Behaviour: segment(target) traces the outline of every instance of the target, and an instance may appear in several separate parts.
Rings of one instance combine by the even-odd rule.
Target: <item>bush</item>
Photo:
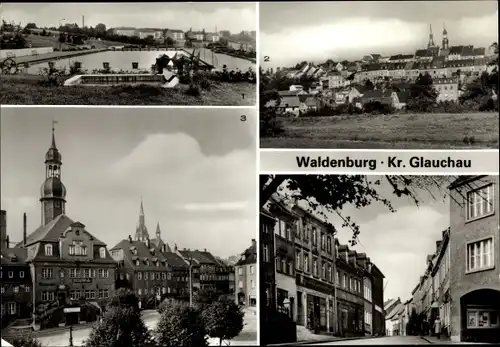
[[[87,347],[116,347],[120,346],[143,347],[155,347],[155,342],[152,335],[144,323],[142,319],[139,311],[132,308],[126,308],[122,306],[113,306],[104,313],[102,321],[94,325],[89,337],[83,344]]]
[[[14,347],[43,347],[42,343],[37,340],[30,335],[18,335],[13,338],[10,342]]]
[[[193,299],[194,304],[198,306],[201,310],[205,309],[207,306],[212,304],[216,302],[220,297],[224,295],[224,293],[218,290],[210,288],[206,289],[201,289],[197,290],[194,294]]]
[[[186,91],[186,94],[192,96],[200,96],[201,92],[199,87],[196,85],[192,83],[191,83]]]
[[[244,313],[240,306],[239,306],[232,300],[223,296],[221,296],[218,300],[207,307],[205,309],[202,313],[203,320],[206,329],[210,337],[219,339],[219,345],[222,345],[223,340],[230,340],[239,335],[243,328],[244,324]]]
[[[158,345],[164,347],[189,347],[193,346],[200,347],[208,346],[205,329],[199,309],[189,306],[189,304],[182,302],[173,302],[165,305],[164,310],[161,316],[156,329],[157,339]]]

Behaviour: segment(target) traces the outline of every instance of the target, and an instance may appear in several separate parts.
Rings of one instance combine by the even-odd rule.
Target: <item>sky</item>
[[[403,302],[411,297],[411,292],[417,284],[420,276],[425,273],[427,255],[436,252],[436,241],[441,239],[442,231],[450,227],[449,206],[449,197],[445,194],[447,185],[456,178],[449,176],[433,177],[436,181],[444,183],[441,189],[430,185],[430,192],[423,189],[417,189],[416,193],[420,201],[418,207],[411,198],[405,197],[398,198],[393,193],[393,189],[383,176],[369,176],[372,183],[380,179],[381,185],[375,188],[379,194],[390,201],[396,212],[390,212],[388,208],[380,203],[373,203],[369,206],[358,209],[352,205],[345,205],[341,212],[343,216],[350,216],[353,222],[357,223],[360,228],[359,243],[354,246],[348,246],[352,250],[366,254],[385,276],[384,300],[400,297]],[[335,214],[327,213],[328,219],[338,230],[337,238],[341,244],[349,245],[352,235],[352,229],[341,228],[342,220]],[[421,176],[412,179],[430,181]]]
[[[498,42],[498,1],[471,1],[355,1],[327,2],[296,2],[293,7],[286,3],[260,3],[259,11],[260,29],[260,57],[269,56],[269,63],[262,63],[263,67],[291,66],[304,61],[324,62],[328,59],[339,60],[349,60],[360,59],[365,55],[375,53],[386,55],[402,53],[412,53],[417,49],[426,48],[429,36],[429,26],[432,25],[435,45],[441,45],[443,27],[445,22],[450,46],[470,44],[479,47],[488,47],[494,42]]]
[[[109,249],[129,235],[134,236],[142,196],[147,228],[152,239],[159,221],[162,232],[162,239],[173,246],[176,242],[179,248],[204,249],[224,258],[242,253],[256,237],[256,141],[255,137],[256,117],[254,109],[230,109],[88,108],[1,108],[1,208],[7,211],[7,228],[11,241],[21,241],[23,213],[27,213],[28,234],[41,224],[40,188],[45,178],[44,156],[50,146],[52,119],[56,120],[56,144],[62,156],[61,178],[67,189],[66,214],[73,220],[86,224],[86,230],[106,243]],[[248,117],[246,122],[239,121],[242,111]]]
[[[256,30],[256,7],[255,3],[163,3],[156,2],[154,3],[9,3],[1,5],[2,19],[9,21],[21,22],[23,25],[33,21],[40,27],[58,27],[60,19],[65,19],[67,23],[77,23],[80,27],[82,23],[82,16],[85,16],[85,25],[94,27],[101,22],[108,28],[124,26],[129,27],[167,28],[187,30],[191,27],[195,30],[200,30],[204,28],[207,32],[216,30],[228,30],[235,34],[245,30]]]

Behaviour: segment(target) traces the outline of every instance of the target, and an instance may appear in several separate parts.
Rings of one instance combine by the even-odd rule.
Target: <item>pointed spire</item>
[[[142,196],[141,196],[140,211],[140,216],[144,216],[144,212],[143,203]]]
[[[58,121],[54,120],[52,122],[52,140],[51,147],[49,148],[57,149],[55,141],[55,124],[57,124],[57,122]]]
[[[162,234],[161,233],[159,222],[157,224],[156,230],[156,234],[158,237]]]

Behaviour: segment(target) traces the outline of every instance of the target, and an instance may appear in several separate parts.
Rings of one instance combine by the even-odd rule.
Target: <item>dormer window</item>
[[[105,247],[100,247],[99,250],[99,255],[101,259],[107,258],[106,257],[106,251]]]
[[[50,256],[54,255],[53,254],[53,249],[52,245],[48,244],[46,244],[45,247],[45,255]]]
[[[136,266],[140,266],[140,261],[138,260],[136,260]]]

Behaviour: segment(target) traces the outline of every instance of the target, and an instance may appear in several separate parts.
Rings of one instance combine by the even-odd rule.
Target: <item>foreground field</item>
[[[363,115],[358,115],[306,118],[279,118],[283,123],[286,132],[277,137],[267,138],[261,138],[261,148],[304,148],[401,149],[429,149],[498,148],[499,130],[499,113],[467,113],[465,114],[423,114]]]
[[[221,83],[213,84],[209,90],[202,90],[200,96],[191,96],[186,94],[187,86],[182,85],[173,89],[164,89],[160,87],[148,86],[84,87],[80,86],[68,87],[59,86],[49,87],[40,84],[40,76],[24,77],[14,77],[15,75],[7,80],[2,80],[0,87],[0,104],[5,105],[203,105],[226,106],[239,106],[256,105],[256,85],[249,83]]]

